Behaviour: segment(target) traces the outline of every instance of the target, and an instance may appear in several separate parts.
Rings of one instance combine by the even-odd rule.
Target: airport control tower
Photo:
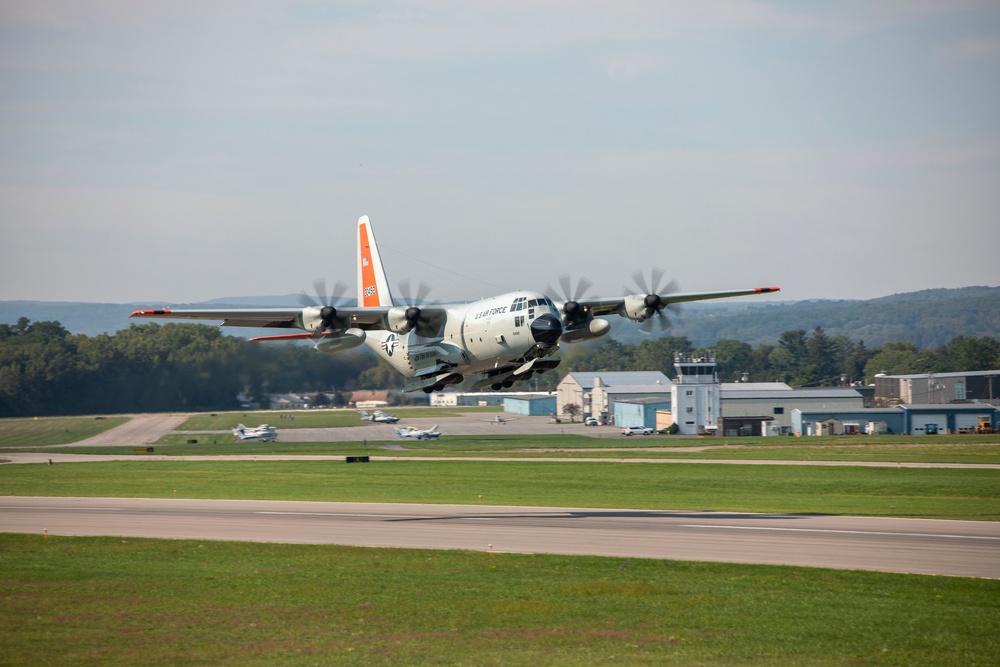
[[[716,434],[720,412],[720,385],[716,373],[716,360],[713,352],[702,356],[675,354],[675,367],[677,376],[671,389],[673,419],[681,434]]]

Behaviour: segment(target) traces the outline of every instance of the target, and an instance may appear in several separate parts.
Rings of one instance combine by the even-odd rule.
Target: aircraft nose
[[[535,341],[541,343],[557,343],[562,333],[562,324],[557,318],[550,314],[543,314],[534,320],[530,326],[530,331]]]

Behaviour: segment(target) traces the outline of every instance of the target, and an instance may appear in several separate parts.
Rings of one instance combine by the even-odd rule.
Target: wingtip
[[[759,293],[767,293],[776,292],[780,291],[780,287],[774,286],[769,287],[760,287],[755,289]]]
[[[155,316],[158,315],[168,315],[172,312],[168,309],[141,309],[133,312],[129,317]]]

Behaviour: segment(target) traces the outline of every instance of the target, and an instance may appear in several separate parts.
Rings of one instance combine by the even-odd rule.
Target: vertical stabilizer
[[[358,222],[358,246],[359,250],[358,265],[358,304],[364,307],[392,306],[392,296],[386,278],[375,237],[368,216],[362,216]]]

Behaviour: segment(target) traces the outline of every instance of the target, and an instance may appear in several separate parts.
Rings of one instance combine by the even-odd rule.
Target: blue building
[[[557,404],[556,395],[545,396],[505,397],[503,402],[504,412],[514,414],[530,416],[547,416],[555,414]]]
[[[660,398],[645,398],[618,400],[614,402],[614,411],[615,425],[622,427],[636,426],[657,429],[657,410],[670,410],[671,402],[665,398]]]
[[[981,418],[988,418],[993,428],[997,429],[1000,418],[1000,410],[986,403],[967,404],[902,405],[890,408],[847,410],[804,410],[796,409],[792,411],[792,426],[794,434],[805,435],[838,435],[846,433],[885,433],[915,435],[975,432]]]

